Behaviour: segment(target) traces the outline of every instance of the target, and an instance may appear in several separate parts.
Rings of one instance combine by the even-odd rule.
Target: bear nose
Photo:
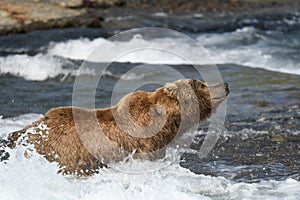
[[[228,83],[224,83],[224,86],[226,93],[227,96],[229,93],[229,84]]]

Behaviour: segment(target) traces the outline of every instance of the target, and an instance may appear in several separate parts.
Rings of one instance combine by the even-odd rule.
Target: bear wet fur
[[[164,156],[164,151],[167,145],[171,143],[174,139],[195,126],[200,121],[207,119],[210,115],[226,97],[229,91],[226,84],[219,84],[218,86],[208,87],[206,83],[200,80],[184,79],[168,84],[164,87],[159,88],[153,92],[136,91],[127,95],[120,100],[117,105],[110,108],[92,110],[75,107],[60,107],[49,110],[44,117],[21,130],[11,133],[8,139],[10,148],[15,148],[19,145],[28,145],[28,150],[23,154],[27,157],[31,150],[32,146],[36,152],[42,155],[50,162],[57,162],[60,168],[59,172],[65,174],[74,174],[80,176],[84,176],[91,175],[97,172],[100,168],[108,166],[111,161],[121,160],[130,153],[135,152],[137,158],[146,159],[156,159]],[[199,118],[195,119],[198,113]],[[148,130],[143,128],[148,126]],[[125,123],[130,121],[133,123]],[[153,129],[153,133],[149,134]]]

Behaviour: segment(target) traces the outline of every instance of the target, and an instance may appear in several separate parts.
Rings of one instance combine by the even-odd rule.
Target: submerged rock
[[[56,1],[49,3],[39,2],[33,1],[11,0],[4,0],[0,2],[0,15],[2,16],[0,19],[0,34],[15,33],[22,32],[26,32],[34,30],[43,29],[63,27],[72,27],[87,26],[91,24],[94,26],[99,26],[99,24],[97,25],[99,18],[94,18],[88,14],[87,10],[81,9],[70,9],[71,6],[77,7],[81,5],[76,3],[69,2],[66,4],[64,2],[60,2],[60,4],[55,3]],[[64,7],[62,5],[66,6]]]

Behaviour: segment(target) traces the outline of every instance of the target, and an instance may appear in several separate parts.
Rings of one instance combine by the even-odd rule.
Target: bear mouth
[[[211,99],[213,100],[222,100],[226,98],[228,94],[226,94],[226,95],[218,97],[215,97]]]
[[[216,96],[212,97],[212,101],[222,101],[225,100],[229,93],[229,87],[228,87],[228,83],[220,84],[214,87],[217,87],[215,88],[217,91],[218,94]],[[218,88],[218,89],[216,89],[216,88]]]

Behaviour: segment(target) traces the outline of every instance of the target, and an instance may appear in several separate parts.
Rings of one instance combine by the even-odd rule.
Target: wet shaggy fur
[[[30,151],[34,150],[45,157],[49,162],[57,162],[60,167],[59,172],[65,174],[75,174],[79,176],[85,176],[95,174],[98,169],[109,165],[112,160],[121,160],[130,153],[135,152],[136,158],[147,159],[154,159],[164,156],[164,151],[167,145],[171,143],[175,139],[200,121],[207,119],[210,115],[225,98],[228,92],[227,87],[222,84],[209,88],[205,82],[199,80],[183,79],[166,85],[153,92],[148,92],[138,91],[127,95],[120,100],[117,105],[110,108],[90,110],[76,107],[60,107],[49,110],[44,117],[21,130],[10,134],[8,140],[10,148],[15,148],[19,145],[24,145],[29,147],[24,154],[25,158],[30,155]]]

